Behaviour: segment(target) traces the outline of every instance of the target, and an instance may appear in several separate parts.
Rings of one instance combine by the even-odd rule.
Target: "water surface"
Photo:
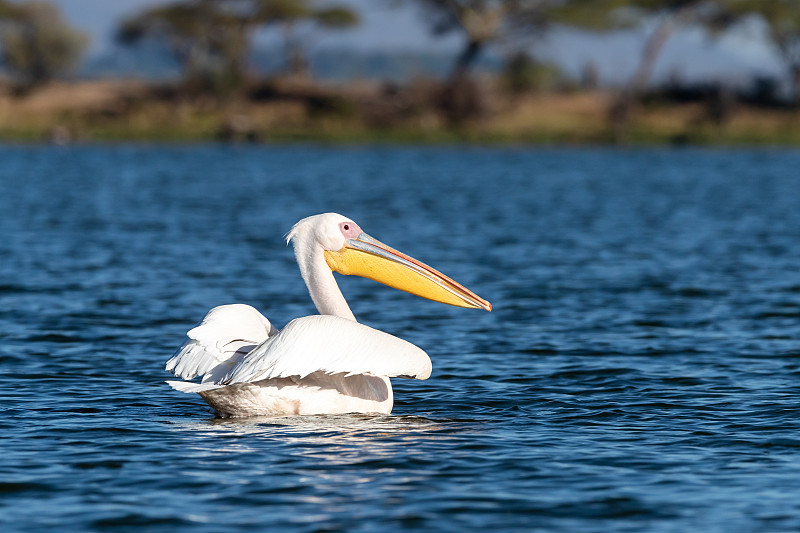
[[[132,531],[375,530],[450,531],[492,528],[505,531],[790,531],[800,529],[800,176],[800,152],[788,151],[393,148],[88,146],[72,148],[2,147],[0,156],[0,525],[4,531]],[[238,302],[254,305],[278,325],[314,311],[283,236],[301,216],[335,210],[355,219],[369,234],[442,270],[493,303],[493,313],[444,307],[358,278],[340,278],[340,285],[360,321],[416,343],[430,353],[435,368],[429,381],[396,381],[393,415],[217,420],[198,396],[177,393],[164,384],[163,363],[184,340],[184,333],[215,305]]]

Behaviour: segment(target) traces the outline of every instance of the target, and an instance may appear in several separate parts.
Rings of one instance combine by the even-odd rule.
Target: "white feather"
[[[187,332],[188,339],[166,364],[166,370],[181,378],[188,380],[200,375],[205,375],[204,382],[225,375],[242,356],[253,348],[263,343],[270,336],[278,332],[265,317],[251,306],[240,304],[217,306],[209,311],[199,325]]]
[[[221,388],[223,386],[211,383],[197,383],[186,381],[178,381],[171,380],[165,382],[177,391],[188,393],[199,393]]]
[[[342,373],[348,375],[362,374],[393,377],[398,376],[426,379],[430,376],[432,365],[429,357],[423,350],[406,341],[356,322],[334,316],[317,315],[299,318],[290,322],[284,329],[244,356],[219,383],[226,384],[250,382],[272,378],[296,376],[302,378],[314,372],[322,371],[328,374]]]

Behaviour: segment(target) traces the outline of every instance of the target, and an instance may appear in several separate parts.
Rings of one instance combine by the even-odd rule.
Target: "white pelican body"
[[[337,286],[332,271],[363,276],[426,298],[453,305],[491,310],[491,304],[444,275],[368,236],[352,221],[334,212],[303,219],[293,227],[286,240],[293,243],[301,274],[320,314],[295,319],[278,332],[265,317],[252,307],[241,304],[219,306],[210,311],[198,326],[187,332],[189,339],[166,364],[166,369],[186,381],[202,375],[201,382],[168,381],[172,387],[183,392],[198,393],[220,416],[231,417],[361,413],[389,413],[394,405],[390,377],[427,379],[431,372],[431,361],[423,350],[406,341],[358,323]]]

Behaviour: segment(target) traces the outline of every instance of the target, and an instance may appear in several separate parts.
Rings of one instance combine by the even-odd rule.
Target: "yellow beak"
[[[341,251],[325,251],[324,255],[328,265],[333,271],[346,275],[358,275],[424,298],[458,307],[479,308],[491,311],[492,307],[490,303],[445,275],[426,265],[374,239],[363,232],[356,238],[347,240]]]

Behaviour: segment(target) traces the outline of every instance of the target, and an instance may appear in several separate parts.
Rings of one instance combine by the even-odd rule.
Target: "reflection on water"
[[[248,477],[257,476],[268,485],[283,487],[282,494],[292,494],[291,501],[296,505],[308,505],[314,508],[312,515],[322,520],[330,517],[330,513],[338,511],[328,498],[319,496],[333,493],[346,504],[371,498],[376,490],[382,491],[387,498],[398,504],[404,503],[403,493],[419,491],[424,486],[437,484],[438,469],[430,455],[470,442],[479,424],[441,422],[417,416],[374,416],[362,415],[344,416],[327,416],[244,419],[213,419],[175,423],[178,429],[192,434],[190,453],[198,460],[196,468],[207,470],[197,476],[209,478],[209,470],[227,475],[233,463],[238,470],[246,469]],[[263,456],[265,445],[270,449],[270,460],[265,464]],[[276,490],[271,488],[266,491],[271,494]]]
[[[409,442],[446,442],[460,439],[459,433],[477,430],[479,423],[469,424],[462,422],[439,422],[419,416],[364,415],[363,414],[295,417],[258,417],[239,419],[223,418],[173,422],[175,428],[206,438],[210,441],[224,443],[217,451],[234,453],[254,451],[245,444],[253,439],[278,440],[296,450],[303,450],[306,455],[323,459],[330,465],[351,463],[354,458],[393,459],[400,451],[404,454],[415,454],[414,449],[403,449]]]

